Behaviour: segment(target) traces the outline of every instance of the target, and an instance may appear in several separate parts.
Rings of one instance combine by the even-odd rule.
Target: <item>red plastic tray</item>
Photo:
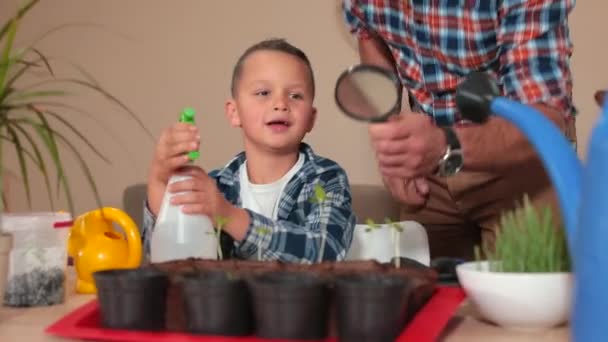
[[[68,314],[45,329],[46,333],[66,338],[87,339],[102,341],[149,342],[164,342],[168,341],[177,342],[260,342],[266,340],[254,336],[246,337],[233,337],[198,335],[174,332],[154,332],[106,329],[101,327],[97,300],[93,300]],[[440,286],[430,300],[425,304],[396,341],[436,341],[447,323],[454,314],[466,296],[461,288]],[[326,340],[328,342],[333,342],[337,340],[333,337]]]

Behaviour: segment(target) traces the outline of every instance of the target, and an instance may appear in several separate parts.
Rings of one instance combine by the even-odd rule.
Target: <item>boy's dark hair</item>
[[[244,63],[251,54],[258,51],[273,51],[282,52],[296,57],[305,63],[308,68],[312,85],[313,97],[315,92],[315,85],[314,76],[311,64],[307,56],[303,51],[289,43],[284,39],[273,38],[259,42],[248,48],[240,57],[234,67],[232,75],[231,86],[231,93],[234,97],[236,93],[236,87],[241,75]]]

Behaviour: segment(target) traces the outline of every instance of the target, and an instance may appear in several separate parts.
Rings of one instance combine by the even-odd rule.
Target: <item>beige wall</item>
[[[380,183],[364,126],[349,120],[339,113],[333,101],[333,85],[340,71],[358,61],[354,43],[342,23],[339,11],[339,0],[259,0],[255,1],[167,0],[44,0],[20,26],[19,43],[25,43],[53,27],[67,23],[99,23],[103,28],[84,26],[64,29],[48,37],[38,46],[52,56],[67,57],[81,64],[96,77],[99,82],[134,110],[156,137],[162,128],[174,122],[182,106],[194,106],[198,111],[199,127],[202,131],[203,140],[201,164],[208,169],[220,166],[241,149],[240,132],[229,127],[223,115],[223,105],[228,92],[231,69],[238,55],[252,43],[268,37],[284,37],[307,52],[315,68],[318,91],[316,103],[320,113],[316,128],[307,138],[318,153],[336,160],[348,171],[352,183]],[[113,138],[92,120],[74,115],[70,116],[102,152],[110,158],[111,165],[101,161],[82,146],[99,185],[102,198],[107,205],[120,206],[122,191],[128,184],[144,181],[154,145],[133,120],[127,118],[119,109],[98,96],[74,88],[75,94],[70,102],[85,108],[109,128]],[[593,67],[608,58],[608,48],[593,40],[602,24],[600,7],[608,10],[608,5],[600,0],[580,0],[572,18],[572,33],[576,48],[573,64],[575,79],[575,99],[582,113],[578,124],[581,150],[585,149],[590,127],[598,111],[592,103],[592,91],[608,84],[605,70]],[[73,158],[67,158],[78,211],[91,209],[95,203]],[[34,199],[34,209],[48,209],[43,185],[38,179]],[[0,0],[0,19],[4,20],[21,0]],[[17,210],[26,208],[24,197],[17,187],[11,196]],[[59,63],[58,70],[70,75],[70,71]],[[12,157],[8,167],[16,171],[16,163]]]

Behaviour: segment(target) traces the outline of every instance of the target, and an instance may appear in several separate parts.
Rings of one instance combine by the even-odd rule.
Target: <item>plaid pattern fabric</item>
[[[324,228],[326,233],[323,261],[344,260],[351,243],[356,219],[351,207],[351,195],[349,182],[345,171],[333,161],[316,155],[308,145],[301,144],[301,150],[306,156],[302,167],[287,184],[279,202],[278,217],[276,221],[247,209],[250,219],[250,225],[244,239],[239,242],[234,241],[225,233],[221,242],[224,255],[245,259],[256,257],[258,246],[263,247],[263,260],[276,260],[299,263],[313,263],[318,261]],[[234,158],[223,169],[211,171],[210,176],[214,178],[219,189],[228,201],[241,208],[239,174],[239,167],[246,161],[244,151]],[[155,221],[146,204],[144,211],[144,219],[142,236],[145,255],[149,258],[150,248],[150,240]],[[314,189],[317,184],[321,185],[326,193],[326,200],[319,204],[311,201],[315,193]],[[259,233],[259,227],[266,227],[270,233]]]
[[[352,31],[361,39],[376,35],[386,42],[394,58],[401,81],[422,111],[433,116],[437,124],[444,126],[461,120],[455,104],[455,88],[469,72],[476,70],[489,72],[497,79],[504,95],[524,103],[544,103],[558,108],[566,115],[572,115],[572,81],[569,65],[572,48],[569,33],[567,17],[574,6],[575,0],[349,0],[343,0],[343,11],[345,19]]]

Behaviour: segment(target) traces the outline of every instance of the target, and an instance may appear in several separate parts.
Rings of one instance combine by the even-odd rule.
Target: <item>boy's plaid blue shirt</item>
[[[228,250],[230,256],[244,259],[253,258],[257,255],[258,245],[263,248],[263,260],[276,260],[299,263],[312,263],[318,261],[323,229],[327,231],[323,260],[344,260],[351,243],[356,219],[351,206],[352,199],[349,182],[345,172],[336,162],[316,155],[308,145],[302,143],[300,149],[306,157],[302,167],[287,184],[279,202],[278,217],[276,221],[247,209],[250,219],[250,225],[244,239],[239,242],[232,242],[228,236],[223,236],[222,244],[226,250],[226,242],[229,241]],[[246,161],[244,151],[230,161],[224,168],[212,171],[209,175],[215,179],[218,187],[228,201],[237,207],[241,207],[239,175],[239,168]],[[151,234],[156,220],[145,204],[142,234],[145,255],[149,256]],[[318,184],[325,190],[326,198],[321,204],[311,200],[315,195],[314,187]],[[260,227],[268,228],[269,232],[260,233]]]

